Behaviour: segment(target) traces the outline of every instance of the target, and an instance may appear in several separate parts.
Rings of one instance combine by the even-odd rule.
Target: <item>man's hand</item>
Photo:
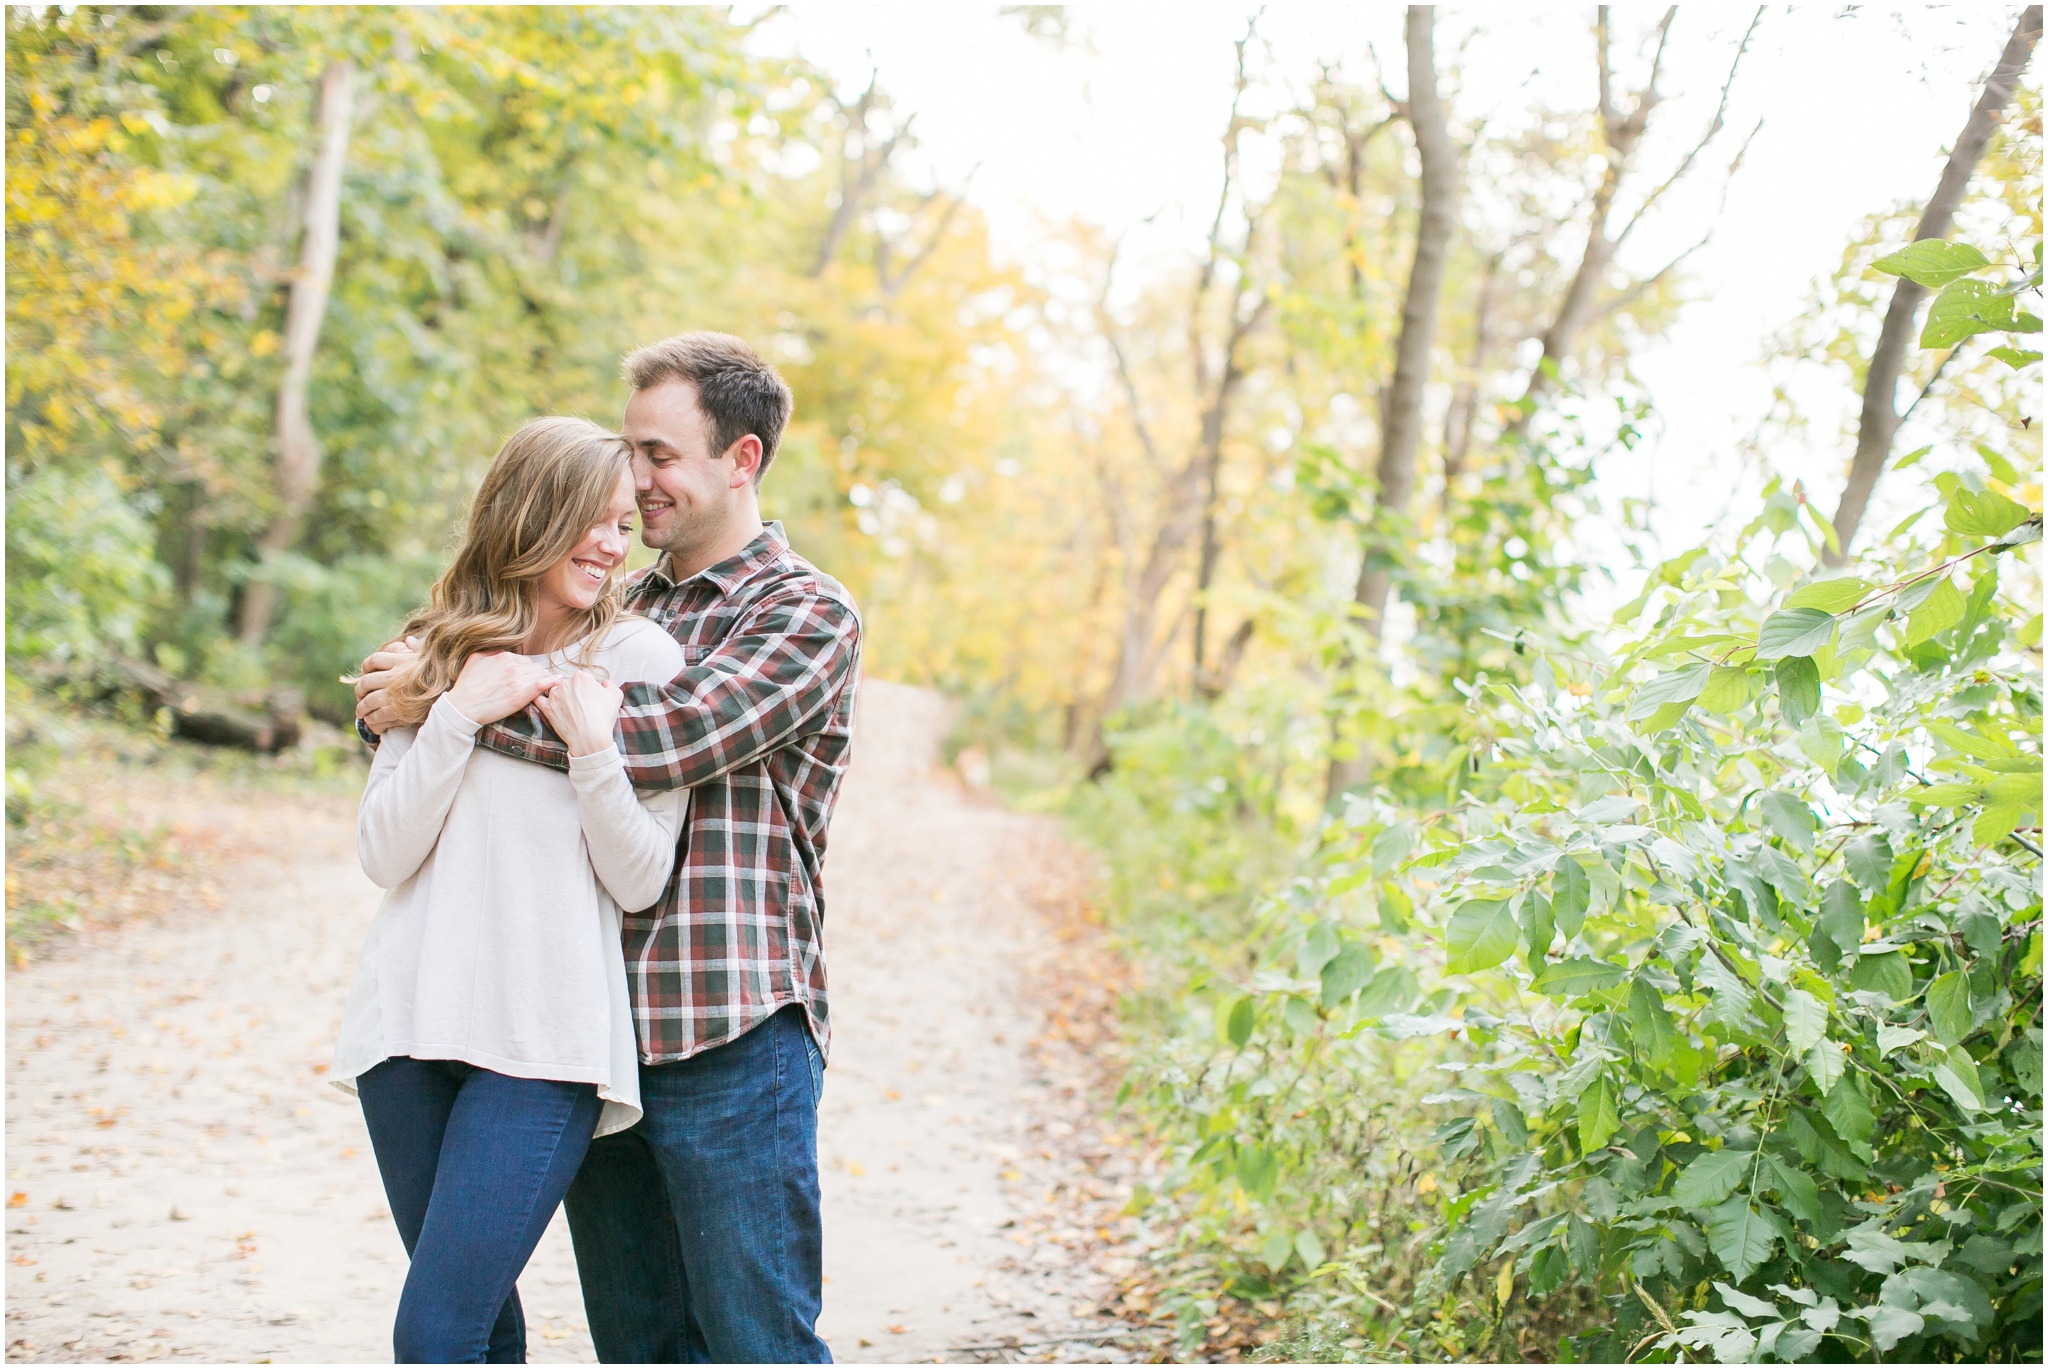
[[[480,724],[494,723],[529,706],[562,682],[549,668],[518,655],[502,652],[478,652],[468,657],[447,696],[452,705],[469,719]]]
[[[550,725],[564,739],[571,757],[591,755],[612,745],[614,728],[623,700],[621,688],[584,671],[575,671],[548,693],[537,698],[539,710]]]
[[[357,702],[356,715],[370,731],[380,736],[397,723],[383,708],[386,687],[391,684],[397,671],[418,653],[420,643],[418,637],[409,637],[403,640],[391,642],[365,658],[353,687]]]

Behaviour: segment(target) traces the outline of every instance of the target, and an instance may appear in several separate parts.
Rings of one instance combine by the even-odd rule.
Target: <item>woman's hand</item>
[[[539,709],[548,722],[563,739],[571,756],[583,756],[602,751],[613,744],[613,731],[623,700],[621,688],[584,671],[574,671],[538,700]]]
[[[518,655],[502,652],[479,652],[469,656],[447,698],[464,716],[481,725],[496,722],[541,699],[561,682],[547,667]]]
[[[417,656],[420,645],[420,638],[409,637],[386,645],[365,659],[353,684],[357,716],[370,731],[381,736],[397,722],[385,709],[386,688],[394,681],[398,672]],[[345,676],[343,682],[350,682]]]

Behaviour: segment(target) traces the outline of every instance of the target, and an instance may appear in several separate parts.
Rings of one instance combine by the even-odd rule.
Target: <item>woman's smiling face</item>
[[[569,554],[543,574],[540,581],[540,595],[543,606],[551,604],[559,609],[587,610],[597,602],[609,578],[625,560],[631,544],[636,503],[635,481],[629,469],[620,476],[603,520],[589,530]]]

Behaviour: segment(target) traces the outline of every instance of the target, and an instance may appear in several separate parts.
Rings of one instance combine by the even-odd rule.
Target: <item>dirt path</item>
[[[356,1106],[322,1075],[376,893],[356,867],[348,801],[265,797],[206,817],[261,825],[269,851],[210,872],[221,907],[132,924],[7,976],[8,1360],[389,1361],[389,1324],[405,1268]],[[837,821],[827,870],[836,1039],[821,1119],[827,1274],[823,1331],[840,1360],[1124,1357],[1107,1340],[1129,1330],[1105,1311],[1128,1261],[1110,1245],[1126,1152],[1096,1129],[1099,1021],[1107,996],[1071,993],[1101,960],[1075,938],[1081,867],[1046,821],[1007,813],[935,768],[946,703],[926,692],[870,683],[864,698],[860,750]],[[592,1361],[569,1244],[559,1215],[521,1282],[535,1362]]]

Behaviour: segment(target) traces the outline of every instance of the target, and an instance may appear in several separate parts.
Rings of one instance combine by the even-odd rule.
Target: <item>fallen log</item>
[[[278,689],[263,693],[234,693],[173,678],[154,665],[123,659],[112,666],[116,691],[124,689],[138,695],[148,715],[169,714],[170,735],[202,744],[272,754],[294,747],[303,735],[304,701],[296,690]]]

